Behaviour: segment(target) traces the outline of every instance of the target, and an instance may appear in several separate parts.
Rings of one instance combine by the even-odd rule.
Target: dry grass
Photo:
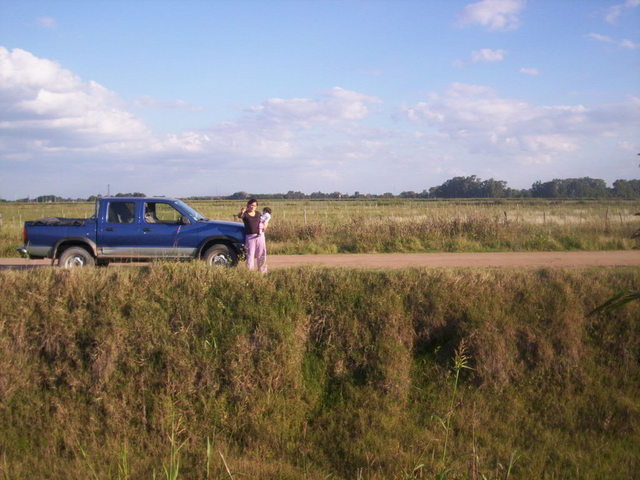
[[[0,478],[102,479],[133,478],[385,479],[431,478],[448,471],[448,478],[555,478],[632,478],[640,466],[636,445],[640,444],[640,305],[633,302],[607,316],[588,316],[588,312],[615,292],[640,284],[639,269],[534,272],[414,270],[379,272],[307,268],[256,275],[244,270],[216,270],[200,264],[166,264],[140,269],[113,268],[76,271],[0,272]],[[465,343],[465,368],[452,369]],[[447,418],[446,430],[433,418]]]
[[[271,205],[274,215],[268,234],[270,252],[282,254],[458,251],[522,251],[631,249],[640,247],[640,238],[630,238],[640,227],[640,201],[610,200],[592,201],[496,200],[453,200],[445,201],[396,199],[371,201],[286,201],[282,200],[262,201],[260,206]],[[21,245],[22,222],[48,216],[88,217],[93,213],[93,204],[0,204],[4,224],[0,231],[0,256],[15,256],[17,247]],[[232,220],[242,202],[193,202],[194,207],[210,218]]]

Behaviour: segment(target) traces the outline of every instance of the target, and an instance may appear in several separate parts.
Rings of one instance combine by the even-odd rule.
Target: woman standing
[[[248,200],[246,207],[242,207],[238,216],[243,220],[245,231],[245,242],[247,266],[249,270],[258,270],[263,273],[267,273],[266,258],[266,245],[265,236],[260,234],[260,215],[257,211],[258,200],[252,198]]]

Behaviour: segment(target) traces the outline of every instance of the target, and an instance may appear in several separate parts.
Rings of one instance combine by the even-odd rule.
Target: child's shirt
[[[265,231],[267,225],[271,217],[272,216],[268,213],[263,213],[260,217],[260,221],[259,228],[261,233]]]

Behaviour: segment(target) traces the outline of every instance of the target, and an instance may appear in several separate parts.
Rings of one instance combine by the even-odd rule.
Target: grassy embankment
[[[389,200],[300,201],[268,200],[260,204],[272,206],[274,215],[269,232],[269,249],[274,254],[404,252],[457,251],[527,251],[632,249],[640,247],[640,238],[630,238],[640,227],[640,201],[610,200],[595,201],[499,200],[452,200],[448,201],[391,199]],[[0,231],[0,256],[17,256],[16,247],[22,245],[22,222],[49,216],[87,217],[93,214],[93,203],[68,204],[0,204],[4,224]],[[231,220],[243,202],[218,201],[214,202],[193,202],[194,207],[210,218]]]
[[[47,268],[32,272],[0,272],[0,479],[12,479],[297,479],[611,479],[634,478],[640,470],[640,303],[634,302],[607,316],[586,316],[589,311],[618,290],[640,286],[640,270],[628,268],[538,272],[411,270],[386,272],[316,269],[281,270],[263,277],[244,270],[218,270],[194,264],[158,264],[142,269],[118,268],[65,271]]]

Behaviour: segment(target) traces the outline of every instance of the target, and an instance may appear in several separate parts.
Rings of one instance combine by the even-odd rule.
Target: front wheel
[[[71,268],[89,266],[95,266],[95,259],[88,251],[81,247],[70,247],[63,251],[58,260],[58,266],[66,268]]]
[[[235,266],[238,261],[238,257],[228,246],[221,244],[216,244],[206,250],[206,251],[202,258],[208,265],[230,267]]]

